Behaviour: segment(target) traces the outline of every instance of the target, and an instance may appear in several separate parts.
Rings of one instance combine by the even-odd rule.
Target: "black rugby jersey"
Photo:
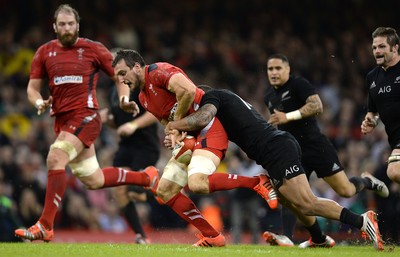
[[[368,112],[378,112],[381,120],[385,126],[386,133],[387,133],[389,142],[392,148],[400,139],[400,61],[395,66],[389,67],[386,71],[380,66],[378,66],[369,72],[366,77],[366,87],[368,91]]]
[[[212,89],[203,96],[200,105],[211,104],[217,108],[217,112],[216,116],[220,121],[227,133],[229,140],[237,144],[248,156],[250,158],[256,161],[260,161],[264,154],[263,150],[267,146],[269,142],[274,140],[276,136],[284,134],[284,132],[278,130],[268,123],[252,106],[237,95],[230,91],[222,89]],[[260,147],[264,147],[261,150]]]
[[[301,77],[297,77],[290,75],[289,80],[283,85],[276,89],[271,86],[268,87],[264,98],[264,102],[272,114],[275,108],[279,111],[286,113],[297,110],[306,104],[306,99],[310,96],[316,94],[316,89],[309,81]],[[315,117],[311,116],[312,117],[303,118],[299,120],[295,120],[278,126],[279,129],[290,132],[299,141],[300,141],[321,133]]]

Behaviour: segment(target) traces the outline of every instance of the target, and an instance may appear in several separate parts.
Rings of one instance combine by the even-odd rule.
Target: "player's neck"
[[[400,60],[400,55],[395,55],[397,56],[394,56],[392,60],[385,65],[381,67],[386,71],[389,68],[394,66],[398,64]]]

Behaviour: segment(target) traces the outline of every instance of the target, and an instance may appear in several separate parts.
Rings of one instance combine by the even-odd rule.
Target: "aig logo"
[[[390,93],[391,91],[391,87],[389,84],[388,86],[382,87],[379,89],[378,94]]]
[[[285,176],[290,175],[299,171],[301,169],[297,166],[299,165],[294,165],[290,167],[291,168],[286,169],[285,174]]]

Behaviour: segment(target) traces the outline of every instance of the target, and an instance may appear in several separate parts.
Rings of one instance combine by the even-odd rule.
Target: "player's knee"
[[[165,202],[167,202],[177,194],[179,193],[182,188],[182,186],[174,182],[170,181],[166,179],[161,179],[158,185],[156,192],[157,196],[163,200]]]
[[[353,196],[355,192],[355,188],[348,187],[342,186],[344,187],[335,188],[335,192],[340,196],[342,197],[349,198]]]
[[[313,215],[315,215],[315,208],[317,199],[316,196],[314,201],[312,198],[300,198],[303,199],[298,202],[294,203],[294,204],[299,211],[304,215],[308,216]]]
[[[56,169],[56,168],[61,166],[62,165],[60,161],[62,161],[61,160],[56,153],[57,152],[51,151],[50,151],[47,157],[46,163],[49,170]]]
[[[190,191],[197,194],[208,194],[209,192],[209,186],[208,179],[208,175],[199,173],[198,173],[191,175],[188,180],[188,186]]]
[[[47,164],[49,168],[55,167],[58,168],[64,168],[66,164],[74,159],[75,159],[78,154],[78,153],[74,146],[71,142],[67,141],[60,141],[56,140],[50,147],[50,151],[47,158]]]
[[[68,164],[69,160],[67,154],[61,149],[58,150],[60,151],[50,151],[48,154],[46,161],[47,166],[49,170],[56,169],[64,169],[67,164]]]
[[[302,214],[308,216],[315,215],[314,209],[312,205],[306,204],[302,204],[304,205],[301,205],[299,209]]]
[[[97,176],[90,176],[85,179],[84,179],[81,177],[79,178],[81,182],[85,185],[88,190],[94,190],[102,188],[104,184],[104,181],[99,178],[101,177]]]
[[[395,168],[389,167],[387,171],[387,175],[389,178],[390,179],[395,182],[400,183],[400,171],[396,166],[396,170]]]

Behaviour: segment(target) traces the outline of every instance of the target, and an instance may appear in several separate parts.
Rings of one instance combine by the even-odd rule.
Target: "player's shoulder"
[[[97,41],[87,38],[79,37],[78,44],[80,43],[85,44],[104,45],[101,42]]]
[[[300,76],[293,76],[291,75],[288,82],[293,84],[294,85],[305,85],[303,84],[311,85],[311,82],[309,80],[304,77]]]
[[[173,64],[166,62],[157,62],[149,65],[149,71],[150,69],[153,70],[157,69],[166,70],[182,70],[178,67],[173,65]]]
[[[266,87],[265,92],[265,96],[275,95],[273,94],[275,94],[275,90],[273,86],[270,85]]]
[[[379,73],[380,69],[382,69],[382,67],[381,66],[377,66],[375,67],[368,72],[366,76],[367,79],[374,77]]]
[[[86,38],[79,38],[79,39],[76,45],[74,46],[77,47],[88,48],[95,49],[103,51],[105,51],[109,52],[109,51],[105,46],[104,44],[98,41],[93,40]]]
[[[57,46],[57,39],[52,39],[54,40],[51,40],[39,46],[38,51],[41,51],[46,49],[53,48],[56,46]]]

